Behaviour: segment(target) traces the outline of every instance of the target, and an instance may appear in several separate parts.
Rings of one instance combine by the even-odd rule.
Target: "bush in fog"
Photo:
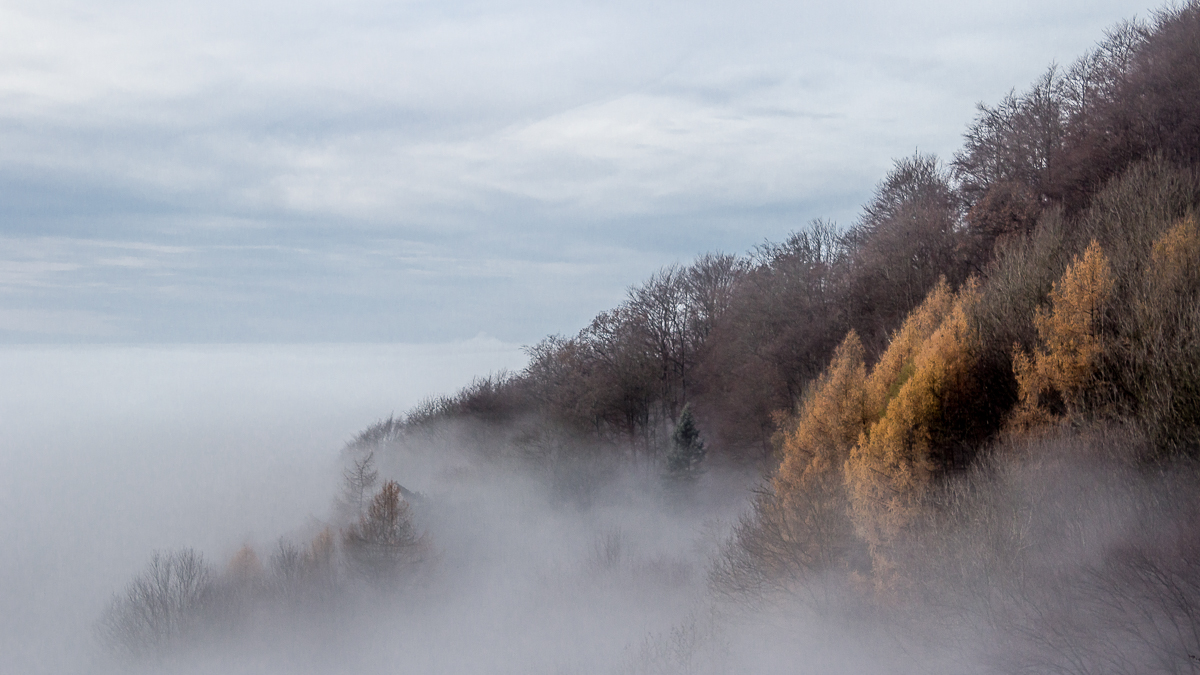
[[[1200,671],[1195,655],[1200,647],[1200,569],[1195,521],[1200,514],[1200,494],[1196,464],[1177,461],[1150,471],[1132,459],[1141,441],[1137,436],[1113,427],[1087,427],[997,448],[997,456],[983,466],[946,484],[931,496],[927,515],[899,556],[918,592],[913,603],[928,617],[960,625],[968,621],[989,641],[983,655],[1000,672],[1123,673],[1183,673]]]
[[[115,651],[134,656],[162,653],[179,644],[198,624],[213,590],[213,574],[200,553],[191,548],[168,552],[154,552],[146,568],[129,583],[124,591],[113,598],[98,624],[98,632],[104,643]]]
[[[731,672],[726,645],[711,617],[702,620],[691,614],[683,621],[664,632],[647,635],[634,653],[629,656],[618,672],[622,675],[699,675]]]
[[[327,526],[318,533],[307,546],[302,547],[286,540],[280,540],[270,562],[270,569],[272,585],[278,595],[288,602],[317,602],[329,600],[336,589],[337,576],[336,541],[332,528]]]

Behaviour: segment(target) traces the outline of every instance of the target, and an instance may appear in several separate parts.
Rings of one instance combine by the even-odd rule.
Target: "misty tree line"
[[[455,395],[428,400],[400,420],[391,420],[363,432],[363,446],[458,419],[511,431],[512,444],[536,452],[548,429],[591,441],[586,452],[612,451],[663,462],[682,409],[689,403],[714,455],[738,461],[772,461],[779,414],[789,414],[824,370],[849,330],[859,337],[867,363],[880,360],[908,316],[943,279],[954,290],[968,281],[996,288],[1020,255],[1044,255],[1046,267],[1023,288],[985,290],[988,306],[1002,302],[1043,303],[1069,258],[1098,236],[1110,256],[1145,248],[1146,242],[1125,241],[1154,235],[1161,221],[1181,218],[1194,206],[1193,170],[1200,161],[1200,82],[1194,1],[1144,22],[1130,21],[1114,27],[1094,49],[1067,67],[1052,66],[1028,91],[1011,93],[995,106],[980,104],[978,116],[965,133],[965,143],[948,164],[922,153],[897,161],[855,223],[844,229],[818,219],[779,243],[764,243],[747,256],[707,253],[690,264],[669,266],[631,289],[622,305],[600,314],[575,336],[552,336],[527,349],[531,361],[525,371],[484,377]],[[1036,339],[1030,320],[989,325],[980,349],[997,352],[984,360],[987,417],[997,421],[1017,402],[1018,387],[1011,363],[1013,341],[1030,347]],[[1107,201],[1134,209],[1129,222],[1098,223]],[[960,451],[969,455],[1000,426],[986,421]],[[1133,194],[1146,171],[1156,174],[1144,194]],[[1040,253],[1022,253],[1031,246],[1048,248]]]
[[[1200,667],[1200,278],[1200,2],[1193,0],[1114,27],[1094,49],[1067,67],[1052,67],[1027,90],[980,108],[949,163],[921,153],[897,161],[853,225],[843,229],[821,220],[745,256],[716,253],[661,270],[573,336],[552,336],[529,348],[526,370],[483,377],[453,396],[429,399],[404,416],[374,424],[352,442],[339,523],[303,550],[282,548],[271,564],[275,588],[328,588],[287,579],[404,579],[430,546],[412,525],[409,501],[395,482],[376,490],[370,453],[402,453],[407,445],[434,439],[475,450],[483,461],[511,460],[542,472],[568,496],[585,495],[613,463],[650,467],[671,485],[697,491],[705,464],[760,466],[766,475],[749,511],[710,566],[714,596],[749,605],[787,597],[827,614],[875,613],[957,637],[970,626],[986,627],[991,665],[1002,672],[1196,672]],[[246,562],[220,577],[204,571],[199,595],[173,571],[185,554],[163,554],[116,599],[103,624],[114,642],[136,645],[168,641],[191,610],[151,609],[154,588],[171,588],[163,607],[211,606]]]
[[[429,537],[416,526],[411,501],[421,499],[394,480],[381,481],[372,452],[353,459],[343,473],[342,490],[335,503],[335,519],[318,531],[306,545],[281,538],[265,565],[249,544],[239,550],[220,573],[194,549],[154,552],[147,567],[114,596],[97,624],[97,634],[108,647],[125,657],[140,658],[169,655],[207,639],[226,637],[254,627],[254,623],[267,617],[277,621],[296,618],[337,620],[339,600],[363,594],[384,598],[393,597],[416,579],[432,553]]]

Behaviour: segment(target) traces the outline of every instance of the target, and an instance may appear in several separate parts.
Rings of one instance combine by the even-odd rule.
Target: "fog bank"
[[[453,391],[479,373],[523,366],[524,358],[516,346],[479,338],[445,345],[357,345],[11,346],[0,349],[0,513],[0,606],[0,649],[11,672],[82,672],[91,653],[91,626],[110,597],[145,563],[152,550],[191,546],[222,562],[244,543],[271,545],[277,537],[327,512],[338,475],[338,449],[360,429],[375,420],[408,408],[428,393]]]

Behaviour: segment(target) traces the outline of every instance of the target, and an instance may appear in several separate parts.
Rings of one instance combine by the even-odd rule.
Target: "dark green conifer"
[[[672,447],[666,458],[667,477],[675,479],[693,479],[701,473],[700,466],[706,454],[706,450],[695,424],[694,418],[689,405],[685,405],[672,436]]]

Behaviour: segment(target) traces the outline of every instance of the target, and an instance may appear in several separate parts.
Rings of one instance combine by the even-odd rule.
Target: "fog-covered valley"
[[[232,631],[201,629],[164,654],[130,654],[105,640],[98,627],[106,608],[153,555],[192,550],[220,577],[243,546],[261,558],[261,582],[270,581],[281,542],[304,545],[328,525],[339,526],[336,502],[344,487],[343,471],[356,455],[342,448],[365,424],[482,372],[522,366],[525,357],[511,345],[480,340],[440,346],[228,346],[9,347],[0,352],[0,369],[6,382],[0,480],[5,547],[0,548],[3,652],[10,672],[414,672],[592,672],[678,662],[677,650],[715,639],[704,568],[759,478],[757,474],[713,472],[686,504],[662,492],[657,468],[648,465],[608,479],[586,504],[566,501],[540,478],[482,465],[469,453],[432,445],[403,456],[379,455],[378,473],[424,495],[414,519],[429,539],[425,559],[385,592],[350,576],[334,602],[258,608]]]
[[[0,375],[3,379],[0,469],[0,590],[5,611],[0,619],[0,648],[17,672],[86,672],[94,650],[92,626],[115,591],[145,565],[151,551],[193,546],[221,565],[246,542],[268,549],[279,536],[328,514],[339,476],[338,451],[365,424],[427,395],[466,383],[478,372],[522,365],[524,358],[516,347],[484,339],[440,346],[33,346],[13,346],[0,349]]]
[[[3,652],[10,672],[353,673],[609,673],[776,672],[802,661],[820,672],[857,672],[883,664],[916,666],[881,624],[818,615],[793,601],[751,606],[723,603],[710,591],[709,568],[762,478],[758,471],[714,465],[683,492],[665,487],[658,464],[602,464],[577,468],[593,487],[575,494],[569,475],[549,476],[535,467],[482,461],[474,449],[429,439],[398,452],[373,448],[379,483],[393,478],[412,491],[413,520],[426,539],[421,556],[383,586],[344,568],[335,574],[336,593],[290,601],[275,591],[281,546],[304,548],[327,527],[345,528],[338,512],[347,470],[368,451],[343,448],[366,419],[378,419],[390,401],[413,403],[443,382],[466,381],[476,372],[521,365],[523,355],[506,344],[477,341],[437,347],[383,346],[9,347],[0,356],[6,388],[3,469],[3,547],[0,551]],[[106,611],[154,556],[196,552],[219,585],[239,575],[235,560],[243,547],[255,551],[248,609],[207,617],[168,645],[131,652],[106,637],[101,625]]]
[[[417,401],[417,393],[380,374],[381,361],[419,387],[427,377],[468,379],[471,370],[519,363],[524,356],[504,344],[478,342],[436,347],[111,347],[82,350],[8,348],[2,361],[7,379],[26,382],[25,396],[5,399],[15,423],[5,425],[6,442],[29,451],[5,455],[3,581],[5,655],[14,672],[315,673],[719,673],[998,672],[1023,664],[1057,667],[1075,651],[1090,659],[1099,639],[1136,665],[1163,629],[1187,629],[1189,620],[1145,583],[1147,569],[1171,583],[1193,580],[1187,526],[1197,511],[1194,467],[1146,474],[1119,458],[1136,439],[1117,432],[1054,441],[950,484],[946,493],[956,503],[934,533],[899,555],[915,574],[915,593],[878,598],[865,582],[816,573],[750,592],[728,583],[739,562],[735,529],[745,530],[762,473],[709,458],[704,471],[683,485],[665,481],[661,463],[625,459],[559,466],[510,455],[503,435],[465,424],[434,429],[381,435],[346,431],[383,398]],[[104,624],[153,557],[168,559],[186,552],[202,559],[208,591],[169,632],[113,634]],[[381,576],[355,564],[351,538],[355,468],[371,473],[366,497],[389,480],[399,481],[418,542]],[[1153,551],[1176,547],[1185,567],[1126,568],[1114,551]],[[330,533],[327,575],[314,565],[323,533]],[[1127,592],[1114,597],[1106,589],[1123,578]],[[1186,672],[1188,665],[1167,661],[1164,672]],[[1001,550],[1016,540],[1027,550]]]

